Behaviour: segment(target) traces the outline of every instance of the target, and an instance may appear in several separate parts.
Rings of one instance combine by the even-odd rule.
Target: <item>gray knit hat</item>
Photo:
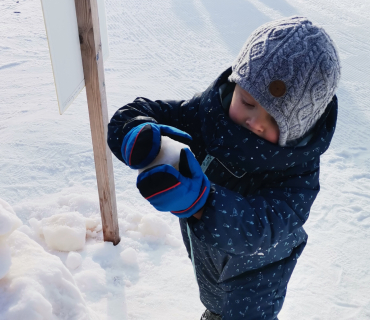
[[[260,105],[275,118],[280,130],[279,145],[284,146],[303,136],[312,128],[323,113],[326,107],[333,97],[340,78],[340,64],[338,54],[334,43],[324,30],[303,17],[291,17],[266,23],[253,32],[242,49],[232,67],[232,73],[229,77],[229,81],[237,83],[240,87],[249,92]]]

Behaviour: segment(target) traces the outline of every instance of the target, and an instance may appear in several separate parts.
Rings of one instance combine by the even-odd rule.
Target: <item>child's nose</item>
[[[257,132],[258,133],[262,133],[264,131],[264,127],[261,120],[256,117],[250,117],[246,122],[247,126],[253,131]]]

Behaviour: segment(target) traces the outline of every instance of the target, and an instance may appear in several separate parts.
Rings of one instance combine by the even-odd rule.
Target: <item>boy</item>
[[[221,319],[276,319],[285,298],[287,285],[297,261],[307,242],[307,235],[302,227],[307,219],[313,202],[319,191],[319,158],[328,148],[335,129],[337,114],[337,99],[334,94],[340,77],[340,64],[335,46],[323,29],[314,25],[306,18],[292,17],[263,24],[248,39],[233,66],[220,75],[207,90],[188,101],[151,101],[142,97],[118,110],[110,122],[108,132],[108,144],[116,157],[134,169],[142,168],[151,162],[159,152],[161,136],[165,135],[188,144],[192,153],[187,148],[181,151],[179,171],[168,165],[162,165],[146,170],[138,176],[137,185],[142,195],[159,211],[169,211],[179,217],[184,242],[193,264],[200,292],[200,299],[207,309],[202,316],[202,320]]]

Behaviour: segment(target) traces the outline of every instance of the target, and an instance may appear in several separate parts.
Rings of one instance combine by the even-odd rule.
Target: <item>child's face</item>
[[[229,111],[229,117],[236,123],[248,129],[257,135],[275,144],[279,141],[279,128],[274,118],[246,91],[237,84],[234,91]]]

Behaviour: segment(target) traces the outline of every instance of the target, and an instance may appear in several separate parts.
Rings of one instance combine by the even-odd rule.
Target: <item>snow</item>
[[[63,251],[74,251],[83,249],[85,244],[86,234],[86,225],[85,220],[83,216],[77,212],[68,212],[61,214],[57,214],[47,218],[41,219],[41,228],[38,228],[39,232],[41,232],[44,237],[45,241],[49,248],[56,250]]]
[[[16,214],[10,205],[4,200],[0,199],[0,279],[2,279],[8,272],[10,268],[11,264],[11,251],[7,242],[8,238],[13,231],[17,228],[22,225],[21,221],[16,215]]]
[[[149,235],[147,236],[161,237],[165,237],[167,233],[168,234],[171,233],[171,229],[167,223],[167,222],[160,218],[158,216],[153,213],[154,214],[150,214],[143,216],[138,227],[138,229],[142,234],[144,236]]]
[[[156,158],[147,166],[143,168],[138,170],[139,174],[144,171],[154,166],[164,164],[168,164],[172,166],[176,169],[179,170],[180,153],[182,148],[188,148],[188,146],[184,144],[170,138],[164,135],[161,140],[161,148]]]
[[[11,253],[10,249],[6,243],[0,243],[0,259],[1,257],[0,264],[0,279],[4,277],[7,273],[8,272],[11,265]]]
[[[132,248],[128,248],[126,249],[120,253],[120,255],[124,264],[129,265],[136,265],[138,264],[137,255],[136,251]]]
[[[10,205],[5,201],[1,199],[0,200],[0,242],[4,242],[9,235],[17,228],[22,224],[21,220],[16,216],[16,214]]]
[[[77,252],[69,252],[67,258],[65,262],[65,264],[69,269],[73,270],[77,268],[81,265],[82,261],[82,259],[81,255]]]
[[[31,320],[48,319],[71,319],[80,320],[97,319],[94,314],[88,307],[72,275],[58,257],[47,252],[38,244],[23,232],[16,230],[9,237],[7,241],[12,254],[12,265],[6,277],[0,280],[0,319],[27,319]]]
[[[0,137],[0,320],[32,319],[84,319],[85,314],[92,319],[112,320],[175,319],[182,320],[199,319],[204,309],[200,301],[191,263],[183,246],[177,219],[169,213],[155,211],[140,195],[136,188],[137,171],[128,169],[114,158],[115,181],[121,242],[116,246],[103,242],[86,97],[84,90],[63,116],[59,115],[40,1],[0,1],[0,53]],[[369,132],[370,112],[368,106],[370,75],[370,2],[366,0],[339,0],[334,3],[326,0],[255,0],[242,1],[204,0],[183,1],[179,0],[106,0],[110,57],[105,66],[106,89],[110,116],[121,106],[140,96],[152,99],[186,99],[203,90],[233,61],[250,33],[265,21],[295,14],[305,15],[323,25],[337,43],[343,67],[338,96],[340,109],[337,130],[329,150],[321,159],[321,190],[306,224],[309,240],[293,274],[279,319],[292,320],[370,319],[369,272],[370,187]],[[86,244],[78,251],[64,252],[50,248],[45,241],[42,221],[55,215],[77,212],[85,219]]]

